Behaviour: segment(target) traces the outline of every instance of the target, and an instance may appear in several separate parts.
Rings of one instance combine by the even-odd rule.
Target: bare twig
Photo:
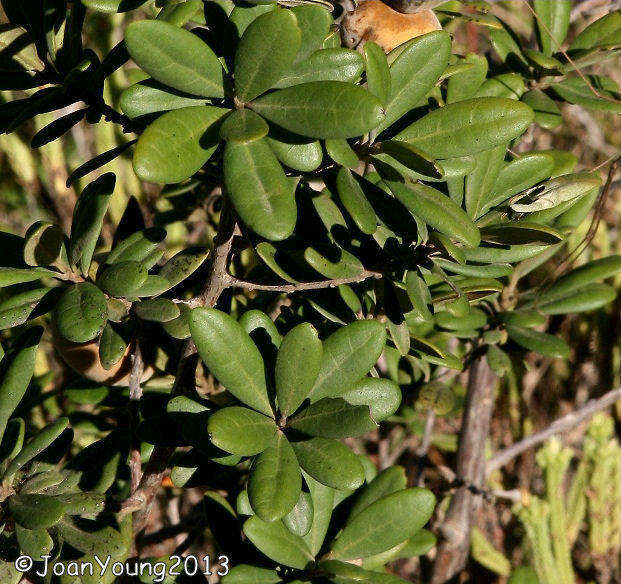
[[[444,521],[440,529],[442,538],[434,564],[432,578],[429,584],[442,584],[450,579],[463,569],[467,560],[470,542],[470,537],[475,517],[482,500],[482,492],[478,492],[483,485],[485,474],[485,444],[489,432],[493,407],[495,377],[488,364],[484,355],[479,355],[473,362],[469,375],[466,400],[459,440],[459,447],[457,457],[456,480],[461,485],[453,496]]]
[[[488,475],[493,471],[503,466],[527,450],[543,442],[556,434],[565,432],[574,428],[591,417],[596,413],[609,407],[621,399],[621,387],[607,393],[603,396],[597,399],[590,400],[583,407],[560,418],[544,429],[523,439],[510,447],[503,450],[496,454],[486,465],[486,472]]]
[[[424,484],[424,471],[428,453],[430,448],[433,430],[435,423],[436,415],[433,409],[429,409],[427,412],[422,440],[420,445],[416,452],[417,458],[417,462],[415,484],[421,488]]]
[[[142,394],[142,390],[141,383],[144,370],[144,364],[140,344],[137,339],[131,356],[132,364],[129,382],[129,404],[132,429],[134,434],[132,439],[133,441],[130,458],[131,484],[130,496],[133,496],[137,490],[142,476],[140,447],[140,442],[135,435],[139,420],[139,405]]]

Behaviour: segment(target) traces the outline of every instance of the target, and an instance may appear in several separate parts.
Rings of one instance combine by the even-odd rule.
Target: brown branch
[[[473,362],[469,375],[466,400],[459,440],[459,447],[457,457],[456,480],[461,485],[453,496],[445,518],[440,529],[442,538],[434,564],[432,578],[429,584],[442,584],[455,576],[466,565],[470,543],[470,537],[476,514],[482,500],[482,494],[478,491],[483,485],[485,474],[485,444],[489,433],[494,401],[495,376],[487,363],[485,355],[479,355]]]
[[[434,410],[430,408],[427,412],[422,440],[420,445],[416,452],[417,460],[415,484],[420,487],[424,486],[424,472],[428,454],[431,445],[432,435],[436,418],[436,414]]]
[[[362,282],[369,279],[374,278],[378,279],[382,277],[381,273],[367,270],[363,270],[360,274],[352,277],[318,281],[279,285],[269,285],[250,282],[230,276],[229,285],[232,287],[260,291],[268,291],[282,293],[295,293],[301,291],[324,289],[336,287],[342,285]]]
[[[569,431],[590,418],[596,413],[609,407],[621,399],[621,387],[607,393],[603,396],[597,399],[590,400],[583,407],[560,418],[544,429],[527,437],[513,445],[497,453],[493,458],[489,460],[486,466],[486,471],[488,475],[493,471],[500,468],[527,450],[543,442],[549,438],[557,434]]]
[[[129,383],[129,400],[130,416],[132,431],[132,440],[133,442],[130,457],[131,484],[130,491],[132,497],[137,490],[142,476],[141,462],[140,441],[136,438],[136,433],[139,421],[139,406],[142,395],[142,390],[141,383],[144,371],[144,365],[139,340],[137,340],[131,356],[132,362]]]

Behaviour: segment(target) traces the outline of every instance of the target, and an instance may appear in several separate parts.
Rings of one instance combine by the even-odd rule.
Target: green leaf
[[[385,345],[386,335],[385,327],[376,320],[361,320],[340,328],[326,339],[323,344],[323,354],[321,367],[316,381],[310,394],[311,401],[317,401],[324,397],[338,397],[348,391],[359,380],[367,374],[377,361]]]
[[[488,70],[488,60],[484,57],[474,53],[470,53],[462,60],[466,63],[473,65],[468,69],[449,78],[447,89],[447,103],[452,103],[468,99],[474,98],[486,78]]]
[[[87,275],[102,227],[105,214],[115,187],[116,179],[115,175],[111,173],[106,173],[92,182],[83,190],[76,203],[73,213],[69,249],[69,260],[71,264],[77,266],[79,261],[83,275]]]
[[[220,98],[224,97],[224,73],[221,63],[210,47],[197,36],[186,30],[166,22],[154,20],[142,20],[130,24],[125,31],[125,41],[130,55],[137,65],[157,81],[179,91],[194,95]]]
[[[202,359],[218,380],[240,401],[265,414],[273,417],[272,407],[268,399],[263,360],[256,346],[240,324],[230,316],[218,310],[207,308],[197,308],[190,313],[190,328],[192,336]],[[226,348],[235,347],[235,352],[230,351]]]
[[[266,556],[277,563],[297,569],[304,569],[313,559],[303,539],[289,531],[282,522],[275,522],[269,523],[262,521],[258,516],[253,516],[244,523],[243,530],[248,539]]]
[[[169,288],[173,288],[182,282],[195,272],[203,263],[208,256],[208,252],[203,248],[186,248],[171,258],[161,269],[158,276],[165,279],[168,282]]]
[[[360,164],[360,160],[356,152],[352,149],[347,140],[341,139],[330,139],[325,141],[326,151],[331,158],[340,165],[350,169],[356,169]]]
[[[253,510],[264,521],[271,522],[281,519],[293,509],[299,499],[301,491],[301,478],[299,465],[292,447],[283,433],[278,431],[275,438],[263,452],[255,458],[250,473],[248,484],[248,496]]]
[[[39,342],[43,331],[42,327],[36,327],[27,331],[15,340],[12,350],[6,353],[0,361],[0,439],[3,437],[8,421],[24,396],[34,373],[35,361]]]
[[[134,261],[126,261],[113,264],[103,270],[97,279],[97,286],[109,295],[117,297],[123,297],[132,296],[146,281],[148,274],[147,270],[141,263]]]
[[[20,524],[15,524],[15,533],[21,552],[33,558],[39,558],[46,554],[50,554],[54,546],[53,540],[45,529],[40,529],[32,530],[23,528]]]
[[[350,138],[360,136],[375,128],[385,116],[379,100],[362,88],[349,83],[337,81],[321,81],[307,83],[275,91],[256,100],[250,105],[256,112],[270,121],[292,132],[313,138]]]
[[[47,277],[53,276],[57,273],[43,268],[22,268],[0,267],[0,288],[4,288],[12,285],[35,281]]]
[[[534,8],[537,15],[536,19],[539,36],[539,41],[542,52],[546,55],[552,55],[553,53],[561,50],[561,46],[567,35],[569,27],[572,4],[572,0],[558,0],[551,2],[548,0],[534,0]]]
[[[282,342],[283,338],[269,315],[257,309],[253,309],[244,313],[239,320],[240,324],[249,335],[254,336],[253,333],[258,333],[262,336],[267,335],[275,348],[278,349]]]
[[[65,417],[61,417],[56,421],[43,428],[26,444],[10,463],[3,475],[4,479],[11,477],[21,468],[37,456],[49,446],[66,430],[69,425],[69,420]],[[29,528],[26,524],[22,524],[24,527]]]
[[[550,315],[576,313],[591,311],[605,306],[614,300],[618,296],[615,288],[606,284],[593,283],[584,288],[571,293],[558,299],[546,301],[542,299],[536,302],[537,309],[546,314]]]
[[[127,348],[127,343],[119,333],[115,329],[111,322],[108,322],[102,332],[99,344],[99,358],[104,369],[109,370],[116,364],[117,364],[126,352]]]
[[[23,446],[25,433],[25,423],[23,419],[19,418],[11,418],[7,424],[3,434],[0,446],[0,460],[2,463],[15,457],[19,452]],[[22,492],[25,492],[23,488],[22,486]]]
[[[487,323],[487,319],[485,313],[474,308],[469,314],[462,316],[458,316],[451,314],[447,311],[441,311],[435,315],[436,323],[439,327],[453,331],[466,331],[478,329],[484,327]]]
[[[317,141],[288,142],[271,137],[267,137],[268,143],[275,155],[281,163],[295,170],[303,172],[311,172],[317,169],[320,165],[322,161],[323,155],[321,144]]]
[[[265,121],[251,110],[246,109],[236,110],[226,117],[220,129],[220,137],[227,142],[233,142],[245,144],[262,138],[267,135],[269,128]]]
[[[134,305],[134,310],[137,316],[143,320],[166,323],[171,321],[180,316],[180,310],[178,305],[170,300],[162,298],[145,300]]]
[[[490,29],[489,33],[491,44],[503,63],[506,63],[515,68],[521,69],[527,65],[526,60],[518,43],[514,32],[510,30],[506,24],[502,23],[500,28]]]
[[[478,219],[489,205],[490,194],[504,162],[504,158],[506,153],[506,145],[502,144],[490,150],[479,153],[475,155],[475,169],[465,177],[465,191],[464,196],[466,209],[469,216],[474,220]]]
[[[359,183],[349,169],[342,167],[338,173],[336,184],[339,197],[343,205],[358,227],[362,232],[368,235],[372,235],[377,229],[378,221],[372,206],[367,199]]]
[[[242,102],[247,102],[255,98],[274,86],[285,72],[290,68],[294,61],[301,43],[301,32],[294,14],[287,10],[276,9],[268,12],[258,17],[246,28],[239,42],[235,57],[235,87],[237,96]]]
[[[481,278],[499,278],[511,275],[514,267],[507,263],[501,264],[482,265],[466,264],[460,264],[452,262],[443,258],[434,258],[433,262],[447,272],[470,277]]]
[[[514,263],[520,262],[538,255],[547,250],[549,245],[543,245],[525,244],[523,245],[516,245],[505,247],[481,247],[464,250],[467,261],[485,264]]]
[[[390,67],[391,83],[390,99],[386,105],[386,116],[377,129],[378,132],[387,128],[420,103],[433,88],[448,65],[451,49],[451,39],[446,31],[434,31],[411,40]]]
[[[210,103],[208,99],[196,97],[175,91],[151,79],[138,82],[125,90],[121,95],[119,104],[123,112],[132,119],[155,113],[189,107],[206,106]]]
[[[414,147],[410,144],[403,142],[389,140],[382,142],[377,146],[380,153],[388,155],[395,160],[401,165],[423,177],[427,177],[435,179],[444,179],[444,169],[438,162],[425,153]]]
[[[306,83],[325,81],[336,81],[352,83],[359,79],[364,69],[364,61],[360,54],[352,50],[344,48],[329,48],[317,51],[301,62],[296,65],[283,75],[275,86],[277,88],[285,88]]]
[[[133,10],[145,4],[148,0],[81,0],[82,4],[93,10],[109,13],[124,12]]]
[[[203,9],[203,5],[202,0],[185,0],[175,3],[169,3],[163,6],[157,17],[158,20],[163,20],[180,27],[184,25],[194,17],[196,16],[198,11]]]
[[[580,105],[594,110],[609,111],[617,113],[621,113],[621,97],[617,83],[609,78],[597,76],[587,76],[589,83],[587,84],[584,79],[578,76],[568,77],[559,82],[551,84],[551,89],[561,98],[570,103]]]
[[[313,505],[313,500],[311,494],[307,492],[301,492],[298,501],[291,511],[283,518],[283,522],[289,531],[301,537],[306,536],[310,531],[313,521],[314,510]]]
[[[324,561],[319,564],[321,570],[329,574],[329,581],[335,584],[356,584],[360,583],[377,584],[406,584],[406,581],[394,575],[365,570],[357,565],[332,560]]]
[[[24,249],[23,253],[26,264],[33,266],[55,266],[62,270],[66,270],[69,266],[65,242],[66,238],[62,230],[59,226],[47,222],[39,221],[30,226],[25,236]],[[0,281],[2,281],[2,276],[0,276]]]
[[[217,147],[221,119],[228,110],[221,108],[206,106],[204,107],[189,107],[167,112],[150,125],[141,135],[135,149],[133,163],[136,174],[143,180],[160,184],[181,182],[193,175],[207,162]]]
[[[526,104],[505,98],[488,97],[461,101],[435,110],[415,122],[397,135],[397,139],[408,142],[436,158],[450,158],[463,156],[491,149],[498,145],[506,143],[521,135],[533,121],[534,113]]]
[[[303,536],[313,556],[317,555],[321,548],[328,530],[334,505],[334,490],[320,483],[305,473],[303,473],[305,482],[308,486],[311,495],[313,511],[312,522],[309,533]]]
[[[326,278],[331,279],[337,279],[353,277],[360,275],[364,268],[359,259],[348,251],[338,247],[334,248],[334,246],[323,249],[322,245],[317,249],[310,247],[305,250],[304,255],[305,261],[314,269]],[[337,254],[333,254],[336,250]]]
[[[547,302],[567,296],[576,291],[581,289],[590,287],[593,283],[610,278],[621,272],[621,255],[612,255],[607,257],[592,261],[581,266],[560,277],[549,287],[541,292],[538,296],[538,302]]]
[[[366,69],[366,78],[369,91],[378,98],[385,107],[388,104],[391,96],[391,74],[387,59],[383,49],[379,45],[372,41],[367,41],[364,45],[364,53]]]
[[[332,546],[332,553],[335,558],[349,560],[371,556],[389,549],[412,536],[427,523],[433,512],[435,504],[435,497],[428,489],[413,488],[391,494],[372,503],[348,521],[345,527]],[[403,521],[406,516],[408,521]]]
[[[519,222],[510,222],[484,227],[481,231],[482,240],[503,245],[510,245],[534,243],[555,244],[565,239],[565,235],[553,228],[543,225],[525,221]]]
[[[281,582],[280,577],[276,571],[243,564],[232,568],[228,575],[223,578],[223,584],[277,584]]]
[[[546,129],[552,129],[561,125],[562,121],[562,117],[561,112],[555,101],[542,91],[538,89],[532,89],[522,96],[522,101],[532,108],[535,113],[535,123]]]
[[[275,368],[275,383],[279,410],[282,416],[287,417],[295,412],[308,396],[319,372],[322,360],[323,346],[314,327],[307,323],[302,323],[291,330],[284,338],[278,352]],[[300,367],[301,362],[304,366]]]
[[[498,313],[498,317],[500,321],[509,324],[513,324],[522,327],[536,327],[545,324],[546,320],[545,316],[540,313],[540,312],[532,310],[523,310],[512,310],[511,311]]]
[[[324,41],[329,33],[333,20],[329,10],[322,6],[312,5],[296,5],[290,11],[295,15],[297,22],[302,34],[300,48],[296,57],[296,62],[301,62],[308,58],[316,51],[321,48]]]
[[[158,249],[160,244],[166,237],[166,231],[161,228],[150,228],[134,233],[115,245],[106,258],[106,264],[113,264],[127,261],[144,262]]]
[[[48,528],[58,523],[64,513],[64,505],[59,501],[52,497],[40,494],[24,494],[22,495],[15,495],[9,498],[8,505],[9,512],[14,521],[23,527],[31,530]]]
[[[365,405],[355,406],[340,398],[323,398],[305,408],[288,420],[288,426],[294,430],[310,436],[339,439],[349,437],[356,437],[377,429],[378,425],[370,416],[370,407]]]
[[[259,140],[246,144],[229,142],[226,146],[224,156],[224,180],[231,200],[242,221],[251,229],[266,239],[278,241],[285,239],[291,235],[294,229],[297,217],[297,208],[291,186],[282,168],[266,140]]]
[[[85,343],[95,338],[103,329],[107,321],[108,309],[105,296],[99,288],[88,282],[81,282],[70,286],[63,292],[55,308],[54,315],[54,322],[60,334],[66,339],[75,343]]]
[[[244,456],[250,456],[260,453],[267,447],[277,430],[273,420],[262,414],[241,406],[234,406],[221,409],[209,417],[207,428],[212,442],[219,448],[227,452]]]
[[[415,183],[408,185],[398,182],[388,181],[388,186],[399,201],[405,205],[411,213],[421,219],[431,227],[450,237],[453,237],[467,246],[476,248],[480,241],[480,235],[477,227],[468,216],[456,203],[436,189],[420,183]]]
[[[340,490],[357,489],[364,481],[364,470],[358,457],[340,442],[330,439],[318,437],[299,442],[293,442],[292,446],[302,469],[321,484]]]
[[[402,397],[400,387],[391,380],[366,377],[359,381],[349,390],[340,396],[351,405],[364,405],[370,407],[371,417],[378,422],[386,419],[393,415],[400,406]]]
[[[496,97],[519,100],[526,90],[526,87],[523,76],[516,73],[504,73],[488,79],[482,85],[475,97]]]
[[[539,580],[536,573],[534,569],[530,567],[526,567],[522,566],[513,571],[508,581],[508,584],[540,584]]]
[[[405,489],[407,485],[407,479],[404,468],[400,466],[393,466],[382,471],[367,485],[361,491],[357,497],[351,509],[349,516],[350,520],[376,501],[388,495]]]
[[[103,511],[105,504],[105,494],[93,492],[80,492],[76,493],[67,493],[58,495],[54,497],[64,505],[65,514],[70,515],[95,515]]]
[[[570,349],[566,342],[559,337],[534,330],[513,325],[507,325],[506,328],[510,338],[519,345],[527,350],[536,352],[548,357],[565,359],[569,357]]]
[[[571,51],[583,50],[587,50],[601,47],[610,48],[621,46],[621,13],[618,11],[612,11],[589,25],[576,37],[570,46]]]

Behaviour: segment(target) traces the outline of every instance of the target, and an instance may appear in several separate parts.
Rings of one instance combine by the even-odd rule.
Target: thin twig
[[[416,452],[417,458],[417,462],[415,480],[415,484],[420,487],[424,486],[424,471],[431,442],[433,430],[435,423],[436,415],[434,409],[429,409],[426,417],[422,441]]]
[[[486,472],[488,475],[493,471],[502,467],[515,458],[527,450],[543,442],[549,438],[557,434],[569,431],[590,418],[596,413],[609,407],[621,399],[621,387],[607,393],[603,396],[597,399],[590,400],[581,408],[558,419],[546,428],[525,438],[519,442],[497,453],[493,458],[489,460],[486,466]]]
[[[132,497],[136,493],[142,476],[141,462],[140,443],[135,434],[139,423],[139,406],[142,395],[142,390],[141,383],[144,371],[144,364],[139,341],[137,340],[131,356],[132,362],[129,383],[129,404],[131,421],[131,425],[133,433],[132,440],[133,441],[130,458],[131,484],[131,488],[130,492]]]

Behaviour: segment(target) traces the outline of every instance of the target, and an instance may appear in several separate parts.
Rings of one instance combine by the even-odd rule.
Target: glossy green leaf
[[[203,107],[187,107],[165,113],[154,122],[142,133],[135,148],[133,164],[136,174],[143,180],[156,183],[178,183],[188,178],[198,171],[209,159],[217,147],[221,119],[228,110],[221,108],[207,106]]]
[[[283,518],[283,522],[289,531],[296,535],[302,537],[308,534],[312,526],[314,513],[313,500],[310,493],[302,491],[296,504],[290,512]]]
[[[377,584],[405,584],[406,581],[396,576],[386,573],[375,571],[368,571],[354,564],[341,562],[333,560],[320,562],[320,568],[329,574],[329,581],[335,584],[356,584],[360,583]]]
[[[72,265],[80,265],[83,274],[87,274],[89,269],[91,260],[96,247],[103,223],[103,220],[115,187],[116,179],[115,175],[111,173],[106,173],[89,184],[81,193],[74,208],[69,246],[69,260]]]
[[[447,158],[458,157],[492,149],[521,135],[533,121],[534,113],[528,106],[520,102],[503,98],[488,97],[461,101],[435,110],[415,122],[398,134],[396,138],[410,143],[435,158]]]
[[[118,363],[125,354],[127,349],[127,343],[124,339],[114,327],[111,322],[108,322],[103,329],[99,342],[99,358],[104,369],[108,370]]]
[[[357,153],[352,149],[347,140],[341,139],[330,139],[325,141],[326,150],[330,158],[342,166],[354,170],[360,165],[360,160]]]
[[[0,361],[0,440],[4,434],[8,421],[24,396],[34,373],[35,361],[39,342],[43,331],[41,327],[36,327],[26,332],[15,340],[12,350],[6,353]]]
[[[362,405],[369,406],[373,420],[378,422],[386,419],[393,415],[400,406],[402,397],[400,387],[391,380],[366,377],[359,381],[350,389],[341,395],[344,400],[353,405]]]
[[[138,82],[126,89],[121,95],[119,104],[123,112],[132,119],[155,113],[179,109],[187,107],[205,106],[209,105],[209,100],[175,91],[151,79]]]
[[[450,36],[444,31],[433,31],[412,40],[392,64],[390,68],[391,82],[390,97],[386,105],[386,116],[379,126],[378,131],[385,129],[391,125],[422,101],[432,89],[448,65],[451,48]]]
[[[311,56],[314,52],[321,48],[324,41],[328,35],[333,21],[330,11],[323,6],[309,4],[295,5],[290,11],[295,15],[297,22],[302,34],[300,47],[296,58],[296,62],[300,62]]]
[[[106,264],[113,264],[128,261],[147,263],[148,258],[159,248],[160,244],[166,237],[166,230],[159,228],[149,228],[134,233],[116,244],[106,258]]]
[[[287,71],[274,86],[278,88],[285,88],[306,83],[325,81],[335,81],[352,83],[359,79],[364,69],[364,61],[360,54],[355,51],[344,48],[329,48],[317,51]]]
[[[103,511],[105,506],[105,494],[93,492],[80,492],[76,493],[68,493],[57,495],[55,498],[63,504],[65,514],[70,515],[95,515]]]
[[[503,312],[498,314],[499,320],[507,324],[513,324],[522,327],[536,327],[545,324],[546,319],[544,315],[537,311],[532,310],[511,310],[513,311]]]
[[[560,232],[553,228],[540,224],[524,221],[503,223],[486,227],[481,230],[481,237],[483,241],[506,245],[527,244],[531,243],[542,244],[554,244],[564,240],[565,236]]]
[[[202,0],[186,0],[176,3],[169,3],[163,6],[156,19],[165,21],[180,27],[184,25],[194,17],[203,9]]]
[[[40,494],[22,494],[12,496],[8,502],[8,509],[11,516],[16,523],[27,529],[43,529],[55,525],[61,518],[64,513],[64,505],[59,501],[52,497]]]
[[[511,275],[514,267],[507,263],[499,264],[482,265],[468,264],[460,264],[441,258],[434,258],[433,262],[449,273],[478,278],[499,278]]]
[[[285,435],[279,431],[269,445],[253,462],[248,482],[248,495],[252,508],[263,521],[271,522],[281,519],[293,509],[299,499],[301,491],[301,478],[299,465],[295,454]]]
[[[220,137],[227,142],[233,142],[245,144],[262,138],[267,135],[269,128],[265,121],[251,110],[246,109],[236,110],[226,117],[220,129]]]
[[[304,259],[310,266],[326,278],[331,279],[337,279],[353,277],[360,275],[364,268],[359,259],[348,251],[343,249],[338,249],[338,255],[334,258],[334,248],[325,250],[313,248],[309,246],[304,253]]]
[[[27,443],[23,447],[11,462],[3,475],[3,478],[11,477],[16,472],[35,457],[45,450],[49,446],[66,430],[69,424],[69,420],[65,417],[61,417],[56,421],[43,428]],[[26,524],[22,524],[24,527],[29,528]]]
[[[405,489],[407,485],[407,479],[404,468],[400,466],[393,466],[382,471],[367,485],[360,491],[350,511],[349,518],[352,519],[371,504],[384,497],[391,494]]]
[[[387,550],[412,536],[427,523],[433,512],[435,504],[435,496],[427,489],[414,488],[393,493],[372,503],[348,521],[345,527],[332,546],[332,552],[335,557],[344,560],[351,560],[376,554]],[[408,521],[403,521],[403,517],[407,517]]]
[[[320,483],[305,473],[303,473],[305,482],[308,486],[312,500],[313,515],[310,530],[304,537],[306,543],[313,556],[317,555],[321,548],[325,539],[329,526],[332,514],[334,503],[334,490]]]
[[[410,212],[424,221],[431,227],[450,237],[454,238],[470,247],[476,247],[480,241],[480,235],[477,228],[468,216],[456,203],[436,189],[423,184],[414,184],[406,185],[402,183],[390,181],[388,184],[391,190],[398,200],[406,206]]]
[[[570,50],[586,50],[601,47],[606,47],[608,48],[621,46],[621,13],[618,11],[611,11],[585,28],[574,40],[570,46]]]
[[[362,88],[349,83],[337,81],[321,81],[307,83],[275,91],[252,102],[251,107],[260,115],[272,122],[292,132],[313,138],[348,138],[360,136],[375,128],[384,118],[384,113],[379,100]]]
[[[465,185],[464,198],[466,210],[469,216],[474,220],[478,219],[489,206],[490,195],[493,195],[492,190],[503,165],[506,152],[506,144],[501,144],[492,149],[475,154],[475,169],[465,177]]]
[[[535,257],[548,249],[549,245],[526,244],[522,245],[516,245],[505,247],[480,247],[472,249],[465,249],[466,261],[486,264],[516,263],[527,259]]]
[[[30,266],[55,266],[62,270],[68,269],[68,259],[66,247],[66,238],[61,228],[48,222],[39,221],[30,226],[25,236],[23,255],[26,263]],[[0,282],[3,278],[0,274]]]
[[[0,461],[4,463],[4,462],[13,458],[17,455],[23,446],[25,434],[25,423],[23,419],[19,418],[11,418],[4,429],[0,445]],[[21,492],[26,492],[22,486]]]
[[[149,0],[81,0],[82,4],[93,10],[109,13],[124,12],[130,11],[135,9],[146,3]]]
[[[301,32],[294,14],[290,11],[277,9],[268,12],[255,19],[245,30],[238,45],[235,57],[235,87],[237,97],[244,102],[248,102],[273,87],[294,62],[301,42]]]
[[[197,308],[190,313],[190,329],[201,358],[216,377],[236,398],[253,408],[269,416],[273,416],[272,408],[268,398],[266,384],[263,360],[256,346],[240,324],[230,316],[218,310],[207,308]],[[230,352],[227,348],[236,347],[234,352]]]
[[[273,420],[262,414],[244,407],[232,406],[220,410],[209,417],[208,424],[205,430],[209,432],[211,441],[219,448],[230,453],[246,456],[254,455],[263,451],[269,444],[277,430]]]
[[[313,559],[303,539],[289,531],[282,522],[275,522],[269,523],[262,521],[258,516],[253,516],[244,523],[243,530],[248,539],[266,556],[277,563],[297,569],[304,569]]]
[[[555,101],[542,91],[538,89],[532,89],[522,96],[522,101],[532,108],[535,113],[535,122],[540,126],[546,129],[552,129],[558,127],[562,122],[562,116],[559,108]]]
[[[226,146],[224,156],[224,176],[227,189],[232,202],[241,219],[254,231],[267,239],[277,241],[285,239],[292,234],[297,218],[297,209],[291,186],[282,168],[266,140],[259,140],[246,144],[229,142]]]
[[[617,113],[621,113],[621,96],[617,83],[610,78],[594,76],[588,76],[588,85],[584,79],[578,76],[567,77],[561,81],[551,85],[552,90],[560,97],[570,103],[580,105],[594,110],[609,111]],[[598,93],[594,93],[593,88]]]
[[[296,431],[309,436],[315,436],[339,439],[349,437],[356,437],[377,429],[378,425],[370,416],[370,407],[365,405],[355,406],[340,398],[324,398],[303,409],[293,417],[288,420],[288,426]]]
[[[21,552],[33,558],[39,558],[44,555],[50,554],[54,546],[53,540],[45,529],[26,529],[19,524],[15,524],[15,533]]]
[[[548,357],[565,359],[569,357],[570,349],[566,342],[559,337],[527,328],[520,327],[515,325],[507,325],[507,331],[511,340],[527,350],[536,352]]]
[[[324,397],[336,397],[340,396],[350,389],[358,381],[365,376],[377,361],[385,345],[386,335],[385,327],[376,320],[361,320],[340,328],[324,341],[322,362],[319,374],[311,392],[311,401],[317,401]]]
[[[180,316],[175,319],[165,323],[163,323],[163,328],[166,332],[168,334],[174,338],[179,339],[188,339],[191,335],[189,327],[189,315],[191,311],[190,308],[185,305],[179,305],[180,312]]]
[[[386,154],[408,169],[423,177],[428,177],[434,179],[442,179],[444,175],[444,169],[438,162],[425,153],[405,142],[388,140],[378,144],[379,153]]]
[[[224,97],[224,73],[221,63],[208,45],[197,36],[186,30],[166,22],[154,20],[142,20],[130,24],[125,31],[125,41],[130,55],[137,65],[157,81],[177,90],[194,95],[209,97]]]
[[[105,296],[99,288],[88,282],[81,282],[70,286],[63,292],[55,308],[54,315],[54,323],[60,334],[66,339],[75,343],[85,343],[95,338],[103,329],[107,321],[108,309]]]
[[[379,45],[372,41],[367,41],[364,45],[364,51],[366,75],[368,90],[379,99],[384,106],[388,105],[391,95],[391,74],[387,59],[383,49]]]
[[[280,162],[285,165],[295,170],[303,172],[311,172],[315,170],[320,166],[323,156],[321,145],[318,141],[306,141],[289,143],[272,137],[268,137],[268,144]]]
[[[486,314],[479,310],[473,309],[470,313],[464,316],[456,316],[451,314],[447,311],[442,311],[436,314],[435,317],[437,325],[442,328],[453,331],[465,331],[478,329],[484,327],[487,323]]]
[[[463,61],[473,66],[466,70],[450,77],[447,88],[447,103],[452,103],[475,97],[478,90],[486,79],[488,68],[488,62],[485,57],[474,53],[469,53]]]
[[[143,320],[166,323],[180,316],[180,310],[178,304],[163,298],[158,298],[143,301],[134,305],[134,310],[137,316]]]
[[[563,297],[548,301],[542,300],[537,300],[536,305],[537,309],[546,314],[550,315],[576,313],[591,311],[605,306],[614,300],[617,295],[615,288],[606,284],[591,283],[587,287],[575,291]]]
[[[516,73],[504,73],[490,78],[485,81],[478,91],[475,97],[496,97],[519,100],[526,91],[526,86],[523,76]]]
[[[566,38],[569,27],[572,4],[572,0],[556,0],[552,2],[548,0],[534,0],[534,8],[537,15],[536,19],[539,35],[539,41],[542,52],[546,55],[550,55],[561,50],[561,46]]]
[[[169,288],[175,287],[195,272],[203,263],[208,256],[208,252],[203,248],[186,248],[171,258],[161,269],[158,276],[165,279],[168,283]]]
[[[97,279],[97,286],[102,290],[111,296],[122,297],[132,296],[146,281],[148,274],[147,270],[141,263],[134,261],[126,261],[113,264],[103,270],[101,274]]]
[[[525,66],[527,62],[517,41],[516,36],[508,27],[505,23],[501,23],[501,28],[490,29],[489,33],[491,44],[503,63],[507,63],[515,67]]]
[[[360,184],[349,169],[342,167],[337,176],[336,184],[339,197],[343,205],[358,227],[364,233],[370,235],[374,233],[377,228],[378,220],[372,207],[365,195]]]
[[[277,584],[281,582],[280,576],[276,571],[244,564],[233,567],[228,574],[222,580],[223,584]]]
[[[292,446],[302,469],[313,478],[322,484],[332,488],[341,490],[356,489],[365,481],[364,470],[358,457],[340,442],[330,439],[318,437],[299,442],[293,442]]]
[[[275,368],[275,384],[280,414],[286,417],[294,413],[308,396],[319,372],[322,361],[323,346],[314,327],[307,323],[301,323],[286,334],[278,351]],[[300,367],[301,362],[304,366]]]

